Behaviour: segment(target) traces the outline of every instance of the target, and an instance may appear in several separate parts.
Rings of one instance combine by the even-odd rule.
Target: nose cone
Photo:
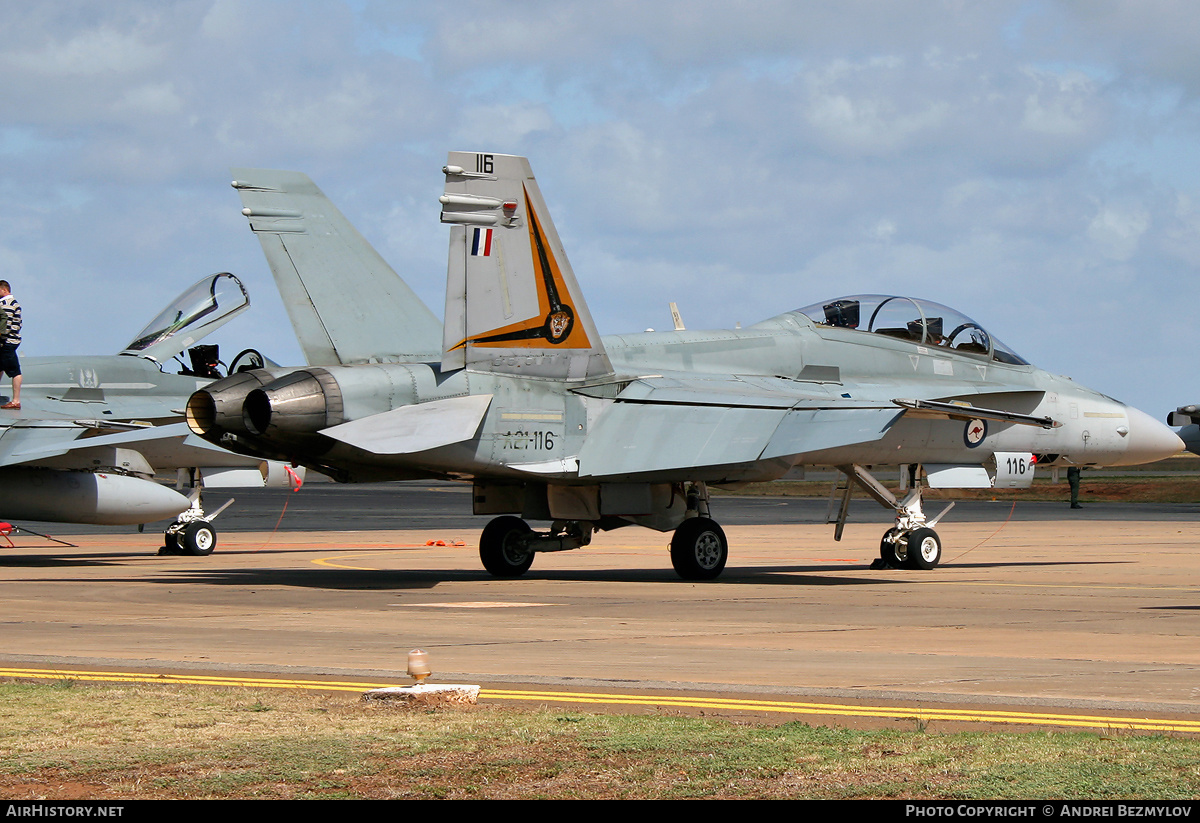
[[[1185,444],[1177,434],[1166,426],[1143,412],[1131,407],[1127,409],[1129,432],[1125,438],[1126,442],[1124,465],[1134,465],[1158,461],[1175,455],[1185,449]]]

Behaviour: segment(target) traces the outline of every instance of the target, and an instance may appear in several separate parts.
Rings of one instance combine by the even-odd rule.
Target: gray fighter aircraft
[[[529,165],[523,157],[454,151],[446,164],[441,220],[451,226],[445,320],[439,343],[437,321],[304,174],[235,168],[236,187],[308,352],[309,368],[254,370],[215,382],[192,395],[186,414],[191,430],[217,445],[310,467],[342,481],[448,478],[472,482],[475,513],[497,515],[481,533],[482,564],[498,577],[523,575],[537,553],[584,547],[596,530],[635,524],[673,532],[672,565],[684,579],[714,579],[727,564],[728,540],[712,516],[708,487],[776,479],[803,465],[835,465],[847,480],[834,521],[840,539],[853,484],[896,512],[896,523],[881,539],[881,557],[891,565],[930,569],[941,560],[941,542],[922,506],[922,489],[1029,486],[1036,465],[1124,465],[1162,459],[1182,448],[1174,432],[1136,409],[1032,366],[980,325],[944,305],[908,297],[862,295],[823,301],[738,330],[681,330],[599,337]],[[875,475],[886,466],[901,467],[901,492],[889,490]],[[535,532],[526,520],[550,521],[549,528]]]
[[[1168,416],[1168,426],[1183,426],[1178,433],[1188,451],[1200,455],[1200,404],[1190,404],[1179,408]]]
[[[266,466],[261,459],[232,454],[193,436],[181,419],[189,395],[218,377],[216,347],[192,344],[250,307],[244,284],[231,274],[222,273],[203,278],[169,305],[116,356],[22,357],[23,393],[21,410],[0,410],[0,514],[9,519],[111,525],[140,524],[175,517],[166,534],[166,548],[173,552],[207,556],[215,546],[216,530],[200,504],[200,488],[223,488],[282,484],[283,466]],[[189,348],[192,362],[181,374],[165,374],[162,364]],[[157,469],[178,473],[180,486],[190,488],[190,497],[153,480]],[[267,364],[258,352],[248,349],[231,362],[231,370]]]

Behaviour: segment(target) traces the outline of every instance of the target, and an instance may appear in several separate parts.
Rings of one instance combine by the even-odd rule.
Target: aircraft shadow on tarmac
[[[216,586],[277,586],[319,589],[376,591],[380,590],[432,588],[443,582],[495,582],[495,578],[481,569],[414,569],[410,570],[336,569],[314,567],[297,569],[264,568],[207,570],[200,568],[161,570],[147,576],[111,577],[90,582],[211,585]],[[944,582],[944,576],[898,569],[877,570],[869,577],[850,577],[837,574],[827,566],[801,565],[731,568],[720,579],[702,582],[680,581],[670,568],[636,569],[556,570],[532,571],[521,578],[512,580],[507,592],[520,593],[527,587],[523,584],[541,581],[615,583],[666,583],[678,586],[710,585],[715,586],[746,585],[830,586],[887,585]],[[33,558],[41,562],[24,564],[33,567],[112,565],[139,556],[114,554],[97,564],[95,554],[79,559]],[[955,564],[958,568],[983,569],[1005,567],[1027,567],[1100,565],[1096,562],[1074,561],[1047,561],[1023,563]],[[88,582],[82,578],[48,578],[39,582]],[[845,571],[866,571],[863,565],[846,566]],[[1104,565],[1125,563],[1133,561],[1101,561]]]
[[[83,567],[117,565],[133,561],[159,560],[159,555],[142,550],[122,552],[106,552],[100,553],[91,551],[72,554],[19,554],[7,553],[12,550],[0,550],[0,568],[53,568],[79,566]],[[226,555],[244,554],[265,556],[275,554],[286,554],[294,550],[281,547],[276,549],[262,549],[222,552]],[[181,557],[181,562],[197,562],[197,558]],[[23,547],[14,547],[18,550]]]
[[[120,565],[130,561],[151,559],[154,555],[148,555],[144,552],[121,552],[101,553],[90,552],[77,554],[59,554],[52,556],[41,554],[20,555],[16,554],[0,554],[0,568],[48,568],[105,566]]]

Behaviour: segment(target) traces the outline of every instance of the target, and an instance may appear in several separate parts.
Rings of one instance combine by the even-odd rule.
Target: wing
[[[687,468],[707,469],[747,467],[762,461],[785,460],[805,452],[875,441],[883,437],[903,411],[892,403],[847,399],[821,387],[780,378],[718,376],[708,379],[657,377],[637,379],[624,388],[590,431],[578,458],[580,477],[644,475]]]
[[[180,467],[247,467],[260,465],[261,459],[235,454],[212,445],[193,435],[184,422],[155,426],[121,425],[102,421],[30,420],[11,425],[0,433],[0,467],[33,466],[60,469],[94,470],[98,468],[120,469],[146,475],[149,466],[170,471]],[[133,459],[131,452],[141,456],[137,466],[121,466],[119,461]]]
[[[986,408],[939,394],[939,400],[861,399],[839,386],[823,386],[785,378],[721,376],[708,378],[659,376],[637,379],[624,388],[591,429],[579,456],[580,477],[645,476],[691,468],[710,475],[725,468],[735,473],[765,461],[778,461],[781,465],[804,462],[804,455],[879,441],[904,417],[968,419],[981,418],[1015,424],[1052,427],[1055,421],[1002,407],[1034,408],[1042,392],[1015,392],[1001,384],[989,387],[1000,408]],[[602,397],[602,386],[578,391]],[[947,386],[923,386],[931,395]]]

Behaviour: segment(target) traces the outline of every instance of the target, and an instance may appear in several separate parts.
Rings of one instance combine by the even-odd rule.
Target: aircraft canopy
[[[842,328],[883,335],[931,347],[942,347],[959,353],[1016,365],[1029,365],[1026,361],[977,323],[954,309],[923,299],[900,296],[876,295],[853,295],[811,305],[797,310],[819,326]]]
[[[241,281],[231,273],[219,273],[203,278],[173,301],[140,332],[121,354],[145,357],[160,361],[170,359],[248,308],[250,303],[247,291]]]

